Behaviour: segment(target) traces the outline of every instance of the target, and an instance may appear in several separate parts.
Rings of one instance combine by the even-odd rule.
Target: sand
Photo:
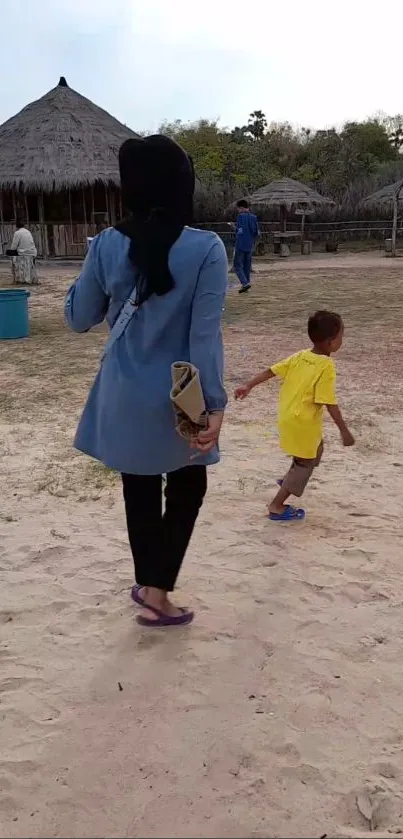
[[[258,392],[242,405],[230,404],[222,442],[223,462],[211,472],[210,493],[182,573],[176,602],[194,606],[198,616],[192,628],[146,632],[136,625],[129,594],[133,574],[118,480],[112,473],[72,452],[71,439],[87,387],[96,369],[104,333],[71,337],[62,323],[61,302],[75,268],[42,267],[43,285],[31,295],[33,334],[29,341],[0,345],[0,473],[2,493],[0,512],[1,631],[0,654],[0,837],[320,837],[369,836],[370,822],[357,808],[357,795],[370,795],[377,837],[403,832],[403,655],[403,602],[401,500],[403,491],[402,394],[401,382],[402,332],[401,263],[374,256],[343,256],[269,264],[256,270],[254,289],[247,298],[230,291],[226,313],[227,382],[230,390],[246,375],[305,344],[304,324],[307,313],[318,305],[335,305],[347,319],[346,344],[338,359],[340,401],[358,439],[355,449],[343,450],[333,426],[326,424],[326,456],[306,495],[307,521],[291,526],[268,523],[264,507],[286,465],[275,436],[276,385]],[[7,263],[0,263],[3,285],[7,283]],[[360,808],[368,810],[369,800],[360,798]]]

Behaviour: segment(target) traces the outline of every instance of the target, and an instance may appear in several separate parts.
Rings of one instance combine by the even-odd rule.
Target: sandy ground
[[[0,837],[320,837],[364,837],[371,825],[357,806],[357,796],[370,795],[376,836],[403,833],[403,602],[401,502],[403,490],[402,349],[402,263],[375,256],[344,256],[274,263],[256,272],[254,289],[248,297],[229,292],[225,328],[228,390],[246,375],[306,344],[304,328],[307,312],[321,305],[337,307],[346,319],[346,343],[338,358],[340,400],[358,440],[355,449],[343,450],[331,424],[326,426],[326,458],[306,495],[307,520],[295,525],[274,525],[265,519],[265,504],[286,466],[275,437],[276,385],[258,392],[242,405],[230,405],[222,443],[223,463],[211,472],[211,490],[182,575],[177,602],[195,605],[198,617],[192,628],[170,631],[140,631],[128,596],[133,574],[118,480],[111,472],[71,451],[72,435],[87,388],[96,370],[105,334],[70,336],[63,325],[61,311],[63,293],[75,268],[42,267],[43,285],[31,295],[32,335],[29,341],[0,344],[0,473],[2,492],[0,512],[1,632],[0,655]],[[0,282],[7,284],[7,264],[1,263]],[[368,812],[369,799],[360,797],[360,809]]]

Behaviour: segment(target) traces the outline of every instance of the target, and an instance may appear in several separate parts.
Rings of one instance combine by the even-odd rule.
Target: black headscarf
[[[195,178],[192,160],[179,145],[167,137],[159,134],[142,139],[129,139],[120,147],[119,160],[123,206],[130,214],[116,226],[117,230],[131,239],[129,257],[141,279],[141,301],[145,300],[153,294],[164,295],[174,287],[174,281],[169,269],[168,260],[170,249],[182,232],[184,226],[192,223],[193,200]]]

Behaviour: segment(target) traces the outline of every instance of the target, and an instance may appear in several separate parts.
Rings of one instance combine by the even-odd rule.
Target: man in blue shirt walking
[[[250,210],[248,203],[244,198],[237,202],[238,214],[236,229],[235,251],[234,256],[233,269],[241,284],[241,288],[238,293],[246,293],[251,287],[251,283],[250,279],[252,262],[252,252],[255,241],[259,234],[259,230],[257,217]]]

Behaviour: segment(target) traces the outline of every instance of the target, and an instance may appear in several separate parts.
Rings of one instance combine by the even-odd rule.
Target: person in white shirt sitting
[[[16,224],[16,230],[14,234],[10,249],[6,250],[6,255],[12,256],[12,264],[13,282],[16,284],[25,284],[29,285],[38,284],[38,280],[35,261],[36,263],[37,250],[31,232],[25,227],[24,223],[21,219],[17,219]]]

